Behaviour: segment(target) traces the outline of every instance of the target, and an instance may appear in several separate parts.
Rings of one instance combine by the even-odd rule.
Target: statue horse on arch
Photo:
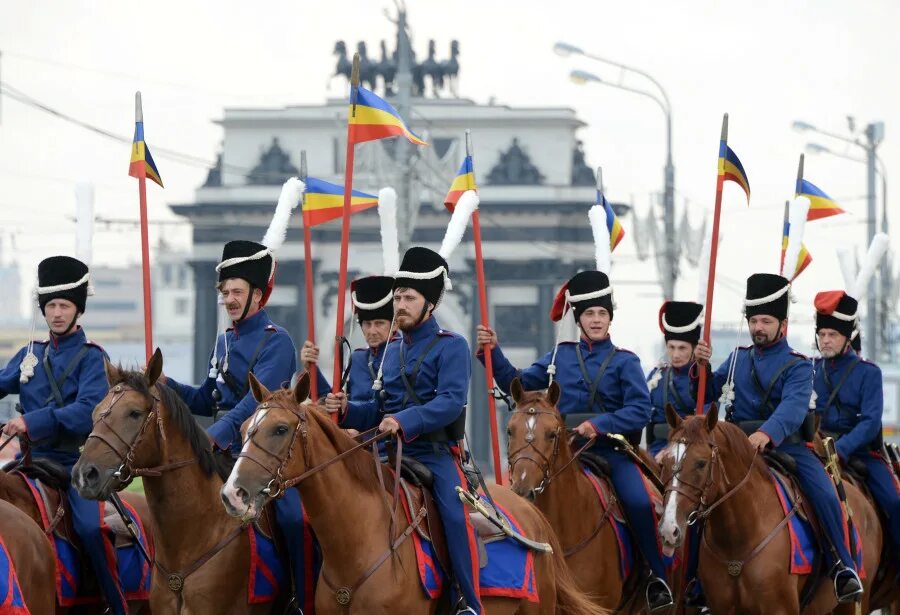
[[[251,554],[250,529],[223,512],[218,494],[230,465],[229,460],[213,452],[211,441],[184,403],[170,387],[158,382],[163,366],[162,353],[157,349],[144,371],[129,371],[106,364],[110,390],[93,412],[94,427],[72,474],[83,497],[101,499],[125,486],[132,476],[142,476],[149,509],[157,527],[155,565],[150,601],[153,612],[178,614],[209,613],[257,614],[270,613],[272,603],[248,603]],[[286,601],[285,591],[275,601]],[[268,527],[264,523],[259,529],[264,534]]]
[[[666,409],[666,417],[671,429],[668,447],[662,455],[663,476],[667,477],[664,515],[659,527],[663,543],[674,549],[683,542],[688,523],[702,522],[698,574],[712,613],[771,614],[801,614],[801,597],[812,574],[791,574],[791,540],[783,507],[769,468],[740,428],[733,424],[718,420],[717,408],[713,405],[705,416],[690,416],[683,419],[670,407]],[[848,486],[847,495],[862,542],[863,568],[872,573],[865,578],[862,612],[868,612],[868,602],[881,547],[881,536],[875,511],[858,490]],[[854,613],[855,604],[838,605],[827,575],[823,582],[812,588],[802,613]]]
[[[292,390],[269,391],[250,374],[251,391],[260,404],[243,429],[245,435],[243,450],[221,494],[228,513],[247,520],[258,514],[264,504],[286,487],[297,485],[307,506],[308,518],[319,540],[324,560],[316,594],[316,614],[341,613],[436,613],[440,602],[429,598],[422,589],[413,540],[406,540],[423,520],[418,514],[411,524],[403,512],[401,498],[392,500],[383,478],[389,474],[360,444],[335,425],[324,410],[308,401],[309,377],[304,372]],[[534,582],[539,598],[538,603],[523,597],[483,596],[484,611],[493,615],[514,614],[554,614],[589,615],[606,612],[590,603],[576,587],[551,528],[539,511],[508,490],[498,486],[490,491],[494,501],[517,520],[524,536],[553,545],[553,553],[533,553]]]

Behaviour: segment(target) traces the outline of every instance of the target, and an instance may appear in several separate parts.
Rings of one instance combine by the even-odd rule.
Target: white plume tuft
[[[92,247],[94,224],[94,185],[87,183],[79,183],[75,185],[76,208],[76,234],[75,257],[90,267],[92,260]]]
[[[605,208],[598,204],[591,207],[589,211],[589,216],[595,247],[595,253],[596,269],[609,275],[611,267],[610,234],[607,225],[607,214]]]
[[[836,252],[845,287],[849,291],[853,288],[857,272],[856,252],[847,246],[841,246],[836,248]]]
[[[461,241],[471,216],[480,203],[479,197],[476,191],[467,189],[459,199],[455,207],[446,231],[439,253],[445,259],[449,259],[449,257]]]
[[[806,220],[811,202],[806,196],[800,196],[792,200],[789,207],[788,221],[790,225],[782,275],[789,280],[793,280],[797,269],[797,262],[801,251]]]
[[[698,263],[698,303],[702,305],[706,308],[708,279],[710,264],[711,253],[712,233],[705,234],[702,249]],[[720,244],[724,234],[720,231],[718,239]]]
[[[380,190],[378,196],[378,211],[380,222],[384,275],[389,276],[394,276],[400,267],[399,244],[397,226],[396,206],[397,194],[393,188],[385,187]]]
[[[866,255],[862,263],[850,293],[855,298],[861,302],[865,295],[869,282],[880,262],[884,257],[889,247],[889,238],[887,234],[883,233],[878,233],[873,238]]]
[[[263,245],[273,252],[279,249],[284,242],[292,210],[300,204],[302,196],[306,188],[304,182],[293,176],[284,183],[273,217],[262,241]]]

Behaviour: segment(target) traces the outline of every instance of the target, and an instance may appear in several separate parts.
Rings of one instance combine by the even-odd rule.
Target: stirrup
[[[477,615],[475,611],[470,607],[467,606],[457,611],[456,615],[461,615],[468,614]]]
[[[858,601],[864,592],[863,586],[859,577],[856,571],[849,567],[842,566],[834,573],[833,584],[836,596],[839,604],[843,604]],[[856,589],[843,593],[839,590],[838,585],[839,579],[845,578],[850,575],[852,581],[856,583]]]
[[[691,608],[701,609],[708,606],[705,595],[700,586],[699,579],[695,577],[686,584],[684,592],[684,607]]]
[[[672,608],[674,605],[674,598],[671,590],[665,581],[659,577],[651,576],[647,584],[645,592],[645,598],[648,608],[648,612],[653,613]],[[651,590],[656,590],[655,592],[658,601],[651,603]]]

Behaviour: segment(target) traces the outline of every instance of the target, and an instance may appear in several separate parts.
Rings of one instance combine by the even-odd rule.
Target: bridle
[[[142,394],[138,390],[120,383],[111,388],[113,394],[107,406],[98,416],[93,424],[91,433],[87,437],[87,441],[94,437],[105,445],[119,458],[120,464],[107,481],[116,478],[124,485],[139,476],[160,476],[164,471],[180,468],[198,462],[195,457],[145,468],[134,468],[135,453],[147,430],[155,418],[162,447],[162,459],[168,459],[168,448],[163,423],[163,418],[158,408],[160,400],[155,384],[150,391],[151,405],[144,410],[146,414],[139,429],[130,442],[121,436],[111,424],[108,419],[117,403],[130,391]],[[113,441],[105,435],[96,431],[98,424],[102,424],[117,441]],[[125,451],[120,450],[124,445]]]
[[[554,472],[553,467],[557,460],[559,454],[562,431],[562,427],[559,423],[560,414],[556,411],[539,410],[532,406],[526,409],[514,409],[511,414],[521,414],[536,418],[541,415],[547,415],[553,417],[558,423],[554,434],[554,444],[553,449],[549,457],[536,447],[534,443],[535,439],[534,428],[530,427],[525,437],[525,444],[517,449],[508,453],[508,457],[510,468],[510,476],[514,475],[515,466],[520,461],[528,461],[538,467],[542,474],[542,479],[540,483],[533,491],[535,496],[539,495],[544,492],[554,478],[561,474],[571,464],[588,448],[596,441],[596,434],[592,435],[573,455],[563,466]],[[539,459],[529,455],[525,450],[531,449]]]

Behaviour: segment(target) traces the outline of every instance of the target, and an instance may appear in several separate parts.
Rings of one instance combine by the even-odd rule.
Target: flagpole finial
[[[141,92],[136,90],[135,97],[135,122],[141,122],[143,121]]]
[[[472,156],[472,151],[471,130],[466,128],[465,133],[465,142],[466,156]]]
[[[798,182],[802,180],[804,173],[804,168],[805,154],[801,153],[799,157],[798,169],[797,178]]]
[[[352,64],[351,77],[351,85],[355,88],[359,86],[360,82],[360,58],[359,53],[354,53]]]
[[[721,135],[720,141],[727,141],[728,133],[728,113],[725,113],[723,116]]]
[[[598,165],[596,172],[596,189],[602,194],[604,191],[602,175],[602,167]]]

